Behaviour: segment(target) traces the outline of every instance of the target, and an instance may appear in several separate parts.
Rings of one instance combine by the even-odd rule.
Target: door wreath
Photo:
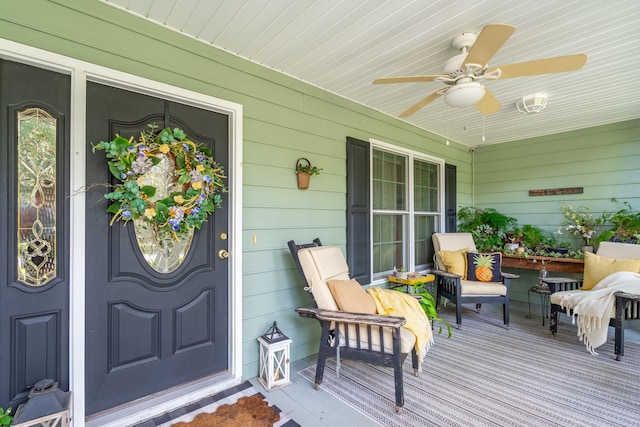
[[[133,136],[128,139],[118,135],[111,141],[92,145],[93,151],[104,150],[110,172],[119,182],[114,186],[114,190],[103,196],[112,202],[106,211],[113,214],[110,225],[121,220],[125,225],[132,220],[141,219],[154,230],[160,238],[170,237],[179,240],[188,235],[192,229],[200,229],[203,223],[222,203],[221,193],[226,193],[224,168],[211,157],[211,152],[207,147],[199,146],[187,137],[183,130],[166,128],[159,131],[157,125],[149,124],[147,130],[141,132],[139,137],[136,141]],[[168,162],[172,167],[174,177],[165,183],[160,184],[150,181],[147,177],[152,170]],[[167,187],[159,191],[158,184]]]

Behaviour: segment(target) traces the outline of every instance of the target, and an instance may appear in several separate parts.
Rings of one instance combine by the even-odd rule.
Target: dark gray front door
[[[17,409],[18,404],[25,401],[30,389],[37,381],[47,378],[57,381],[60,388],[68,391],[69,333],[69,204],[68,166],[70,95],[70,76],[0,59],[0,202],[2,206],[0,210],[0,407]]]
[[[110,226],[111,214],[106,213],[107,202],[102,195],[111,190],[96,185],[87,192],[86,207],[86,400],[87,414],[93,414],[184,383],[228,370],[228,282],[228,261],[218,257],[218,251],[228,248],[228,193],[223,195],[223,204],[194,235],[192,243],[179,267],[171,272],[158,272],[148,264],[137,242],[135,228],[130,224],[124,227],[118,222]],[[148,123],[181,128],[194,142],[210,146],[213,157],[227,169],[228,153],[228,117],[222,114],[90,82],[87,88],[87,144],[111,140],[115,134],[138,137]],[[87,156],[87,185],[113,183],[103,151],[92,153],[89,145]]]

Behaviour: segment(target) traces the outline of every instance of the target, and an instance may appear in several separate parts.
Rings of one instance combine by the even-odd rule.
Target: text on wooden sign
[[[583,187],[573,187],[569,188],[561,188],[545,189],[529,190],[529,196],[541,196],[558,195],[579,194],[583,194]]]

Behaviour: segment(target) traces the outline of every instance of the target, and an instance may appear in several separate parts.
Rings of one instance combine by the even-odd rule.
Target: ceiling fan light
[[[548,98],[546,94],[536,94],[532,95],[524,96],[516,102],[516,106],[519,111],[525,114],[536,113],[544,109],[546,106]]]
[[[453,86],[447,90],[444,96],[444,99],[447,105],[454,107],[466,107],[474,105],[484,97],[485,93],[485,89],[483,85],[477,82],[469,82],[467,83],[463,83]]]

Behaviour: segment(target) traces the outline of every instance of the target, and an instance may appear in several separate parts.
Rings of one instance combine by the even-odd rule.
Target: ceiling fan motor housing
[[[461,53],[449,59],[444,65],[442,69],[443,74],[445,74],[452,78],[465,72],[466,71],[462,69],[462,65],[467,55],[466,53]]]

